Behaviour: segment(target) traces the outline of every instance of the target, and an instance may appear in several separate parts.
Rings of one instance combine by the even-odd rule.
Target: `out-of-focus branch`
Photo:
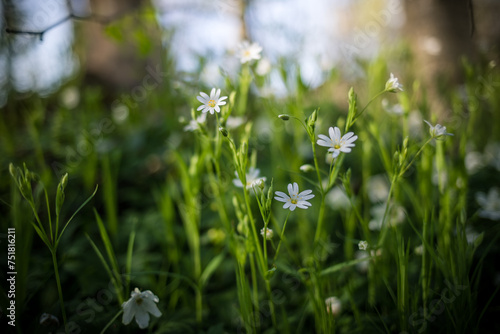
[[[45,33],[50,30],[71,19],[79,21],[83,21],[99,23],[99,24],[106,25],[118,19],[129,12],[127,11],[107,17],[97,15],[81,16],[74,14],[70,14],[42,30],[38,31],[22,30],[10,28],[8,27],[5,29],[6,33],[15,34],[21,34],[39,36],[41,42]]]

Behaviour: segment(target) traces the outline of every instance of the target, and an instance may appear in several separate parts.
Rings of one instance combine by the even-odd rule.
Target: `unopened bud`
[[[309,164],[305,164],[299,167],[300,171],[304,172],[304,173],[313,171],[315,170],[314,166],[313,166]]]
[[[279,118],[285,121],[288,121],[290,119],[289,115],[283,114],[282,114],[278,116]]]
[[[9,171],[11,175],[11,176],[15,178],[16,176],[16,170],[13,164],[11,162],[9,165]]]
[[[224,137],[227,137],[228,136],[228,132],[227,129],[223,128],[225,127],[220,126],[219,129],[219,130]]]

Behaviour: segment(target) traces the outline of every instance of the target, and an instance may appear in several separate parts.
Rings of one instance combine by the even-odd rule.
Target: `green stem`
[[[123,313],[123,309],[121,309],[108,323],[103,329],[100,333],[100,334],[104,334],[105,332],[119,316]]]
[[[260,268],[262,274],[264,278],[267,270],[267,265],[265,264],[263,255],[260,246],[257,231],[256,233],[255,221],[251,212],[251,207],[249,198],[248,191],[245,186],[243,188],[245,201],[250,222],[255,247],[257,251],[259,268]]]
[[[387,232],[388,228],[385,228],[385,222],[387,217],[388,211],[389,213],[390,202],[394,188],[398,175],[399,174],[394,174],[393,178],[392,179],[390,188],[389,193],[387,197],[385,210],[381,225],[381,231],[382,229],[381,237],[379,241],[377,246],[380,247],[383,243],[385,239]]]
[[[63,297],[61,284],[59,275],[57,259],[56,254],[56,250],[54,249],[50,249],[52,256],[53,264],[56,281],[61,309],[63,320],[65,331],[68,334],[67,321],[64,302]]]
[[[358,114],[354,116],[352,122],[346,126],[346,133],[348,130],[357,120],[367,108],[374,100],[386,92],[386,90],[383,90],[374,96],[365,106]]]
[[[196,321],[199,323],[203,322],[202,321],[202,294],[201,289],[199,286],[196,290],[196,296],[195,294],[196,304]]]
[[[250,254],[249,256],[251,273],[253,290],[253,300],[254,310],[256,314],[259,314],[259,301],[258,284],[254,257]]]
[[[399,176],[402,176],[414,162],[415,160],[420,154],[424,148],[433,138],[432,137],[428,139],[419,150],[412,159],[407,165],[399,174]]]
[[[280,247],[284,237],[284,233],[289,216],[291,212],[292,211],[289,211],[286,217],[281,234],[280,239],[275,256],[273,262],[276,262],[277,257],[279,253]]]

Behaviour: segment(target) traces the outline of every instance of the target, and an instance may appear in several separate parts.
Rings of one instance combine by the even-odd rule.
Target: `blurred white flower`
[[[465,233],[467,241],[470,244],[474,244],[476,240],[480,237],[480,234],[475,231],[472,227],[468,226],[467,226],[465,230]]]
[[[68,109],[72,109],[76,107],[79,103],[80,99],[80,92],[78,88],[74,86],[72,86],[65,88],[61,93],[60,98],[62,105]]]
[[[390,204],[388,215],[387,215],[385,224],[388,226],[395,226],[403,222],[405,217],[404,209],[397,203]],[[374,206],[369,210],[372,216],[372,220],[370,220],[369,225],[369,230],[380,230],[382,227],[382,222],[385,211],[386,203],[381,203],[381,204]]]
[[[325,147],[329,147],[328,151],[334,153],[331,155],[335,158],[342,152],[347,153],[351,152],[351,147],[355,147],[354,141],[356,141],[359,136],[355,136],[353,132],[349,132],[342,137],[339,127],[330,127],[329,132],[330,138],[322,134],[318,135],[318,139],[317,144]]]
[[[276,190],[274,199],[285,203],[283,207],[285,209],[290,209],[290,211],[294,211],[296,207],[303,209],[307,209],[311,204],[307,200],[311,199],[316,195],[312,194],[312,190],[306,190],[299,193],[299,189],[298,184],[294,182],[293,185],[288,183],[288,195],[283,192],[277,191]]]
[[[430,55],[435,56],[439,55],[441,53],[442,47],[441,43],[439,39],[433,36],[425,36],[424,38],[420,40],[420,45],[423,50]]]
[[[359,240],[358,246],[359,250],[363,250],[363,251],[367,249],[368,245],[368,242],[364,240],[360,241]]]
[[[116,106],[112,107],[112,116],[113,120],[117,123],[122,123],[128,118],[129,114],[129,108],[124,104],[121,103]]]
[[[199,101],[203,104],[197,108],[198,112],[201,109],[203,114],[209,112],[214,115],[214,111],[220,112],[220,106],[226,104],[226,101],[222,101],[228,98],[225,96],[220,97],[221,91],[222,90],[213,88],[211,91],[210,96],[203,92],[200,92],[200,96],[197,96],[198,101]]]
[[[239,55],[241,63],[246,63],[252,60],[257,60],[261,58],[260,53],[262,51],[262,47],[257,43],[251,43],[247,41],[243,41],[239,46]]]
[[[260,60],[256,68],[256,73],[261,76],[264,76],[270,72],[272,67],[270,61],[266,58],[264,58]]]
[[[398,78],[394,77],[393,73],[390,73],[390,78],[386,83],[385,87],[385,91],[395,93],[399,91],[403,91],[403,86],[398,82]]]
[[[196,120],[190,120],[189,124],[184,127],[184,131],[195,131],[199,129],[200,129],[200,124],[201,124],[205,123],[207,115],[206,113],[202,113],[201,115],[196,118]]]
[[[342,304],[340,300],[337,297],[333,296],[326,299],[325,300],[326,307],[327,313],[328,313],[335,317],[336,316],[340,314],[342,308]]]
[[[485,162],[496,168],[499,172],[500,170],[500,142],[491,142],[486,145],[484,152],[484,156]]]
[[[479,216],[485,218],[492,220],[500,220],[500,202],[499,189],[495,187],[496,188],[491,188],[487,194],[480,192],[476,193],[476,200],[481,207],[479,211]]]
[[[266,179],[266,177],[259,177],[260,171],[259,169],[252,167],[250,167],[248,172],[246,175],[246,189],[251,189],[255,186],[260,187],[261,181],[264,182]],[[237,172],[235,172],[236,179],[233,179],[233,183],[236,187],[243,188],[243,185],[241,181]]]
[[[471,151],[466,153],[464,162],[468,174],[471,175],[477,172],[477,171],[483,167],[483,157],[481,153],[476,151]]]
[[[266,239],[267,240],[271,240],[273,236],[273,230],[269,228],[265,229],[267,228],[262,228],[260,232],[260,233],[264,238],[264,234]]]
[[[159,302],[159,298],[156,296],[149,290],[142,292],[136,287],[131,293],[131,298],[127,301],[122,304],[123,312],[123,316],[122,320],[123,324],[128,325],[132,320],[135,317],[137,323],[142,330],[148,327],[150,318],[149,313],[156,317],[160,317],[162,314],[159,310],[156,304]]]
[[[453,134],[449,133],[446,132],[446,127],[439,124],[437,124],[434,126],[430,123],[428,121],[424,120],[424,122],[428,124],[430,128],[429,131],[431,137],[440,140],[444,140],[445,138],[445,136],[453,136]]]
[[[416,255],[421,255],[419,256],[423,255],[424,247],[424,245],[422,244],[414,248],[414,251]]]
[[[366,260],[356,264],[357,269],[361,272],[365,274],[368,270],[369,265],[368,261],[370,260]],[[356,251],[354,255],[356,260],[360,260],[369,257],[369,253],[366,251]]]
[[[336,186],[332,188],[332,189],[326,196],[326,204],[328,204],[332,209],[337,210],[349,208],[351,207],[350,201],[346,194],[345,193],[339,186]]]
[[[375,175],[369,178],[367,184],[367,191],[369,199],[373,203],[377,203],[382,201],[386,201],[389,193],[389,183],[386,178],[385,174],[378,174],[380,175]]]
[[[418,110],[412,110],[409,114],[408,120],[408,124],[410,135],[410,136],[419,138],[422,137],[422,122],[423,120],[421,112]]]
[[[229,116],[227,119],[226,123],[226,127],[229,129],[234,129],[240,126],[245,123],[245,119],[242,117],[237,116],[233,117],[234,116]]]
[[[389,105],[389,103],[387,99],[383,99],[381,103],[382,103],[382,106],[385,111],[390,114],[399,116],[403,114],[404,112],[403,108],[401,104]]]

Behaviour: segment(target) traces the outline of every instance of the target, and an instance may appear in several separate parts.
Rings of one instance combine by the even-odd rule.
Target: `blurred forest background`
[[[2,26],[0,41],[0,202],[1,237],[8,226],[17,226],[18,257],[29,261],[18,260],[18,321],[29,323],[43,312],[58,314],[57,293],[50,271],[52,265],[31,226],[21,227],[20,222],[32,221],[32,213],[23,205],[9,174],[9,162],[21,166],[23,162],[39,174],[44,184],[55,186],[64,173],[69,173],[67,212],[71,213],[91,194],[97,183],[100,187],[92,205],[103,217],[117,251],[119,262],[123,264],[129,235],[138,227],[134,252],[134,266],[146,272],[157,270],[183,272],[182,251],[187,249],[181,226],[167,224],[181,216],[174,200],[162,196],[180,178],[171,151],[188,158],[194,140],[182,130],[189,122],[196,95],[213,87],[226,87],[225,95],[236,89],[240,62],[236,55],[237,45],[244,40],[256,41],[263,47],[262,58],[254,70],[257,74],[247,102],[259,137],[254,144],[264,162],[263,171],[269,171],[273,153],[260,152],[272,141],[273,135],[255,110],[266,108],[276,115],[293,109],[310,110],[319,107],[339,113],[347,108],[347,92],[351,86],[359,86],[359,95],[366,99],[374,92],[375,74],[379,80],[392,71],[406,87],[419,93],[426,111],[434,115],[441,124],[461,124],[469,121],[468,115],[458,119],[454,109],[468,99],[450,98],[469,94],[467,83],[474,81],[478,110],[486,110],[476,121],[478,136],[472,139],[475,151],[483,152],[488,143],[499,138],[499,99],[488,99],[500,91],[498,68],[500,57],[500,0],[313,0],[158,0],[154,1],[114,0],[2,0],[0,11]],[[62,277],[68,310],[73,310],[75,323],[89,323],[90,330],[101,330],[116,312],[87,303],[108,279],[82,233],[98,236],[94,215],[90,205],[79,214],[82,224],[72,224],[61,241]],[[171,312],[164,332],[188,332],[194,317],[186,301],[191,295],[187,292],[174,292],[183,283],[162,275],[158,278],[139,277],[134,281],[137,285],[158,287],[156,292]],[[206,308],[215,309],[227,301],[225,286],[234,284],[230,264],[222,264],[218,281],[207,290]],[[484,291],[476,298],[485,303],[498,286],[499,276],[493,265],[499,248],[494,246],[485,258],[491,266],[485,269]],[[499,182],[498,171],[489,170],[469,182],[474,191],[484,191]],[[217,244],[204,254],[204,263],[223,250],[213,234],[203,235],[201,244]],[[483,325],[499,328],[491,314],[498,314],[498,304],[494,302],[483,321]],[[467,209],[478,209],[471,191]],[[224,323],[224,315],[220,312],[212,321]],[[26,328],[42,332],[37,324]],[[380,64],[380,70],[373,70],[372,63]]]

